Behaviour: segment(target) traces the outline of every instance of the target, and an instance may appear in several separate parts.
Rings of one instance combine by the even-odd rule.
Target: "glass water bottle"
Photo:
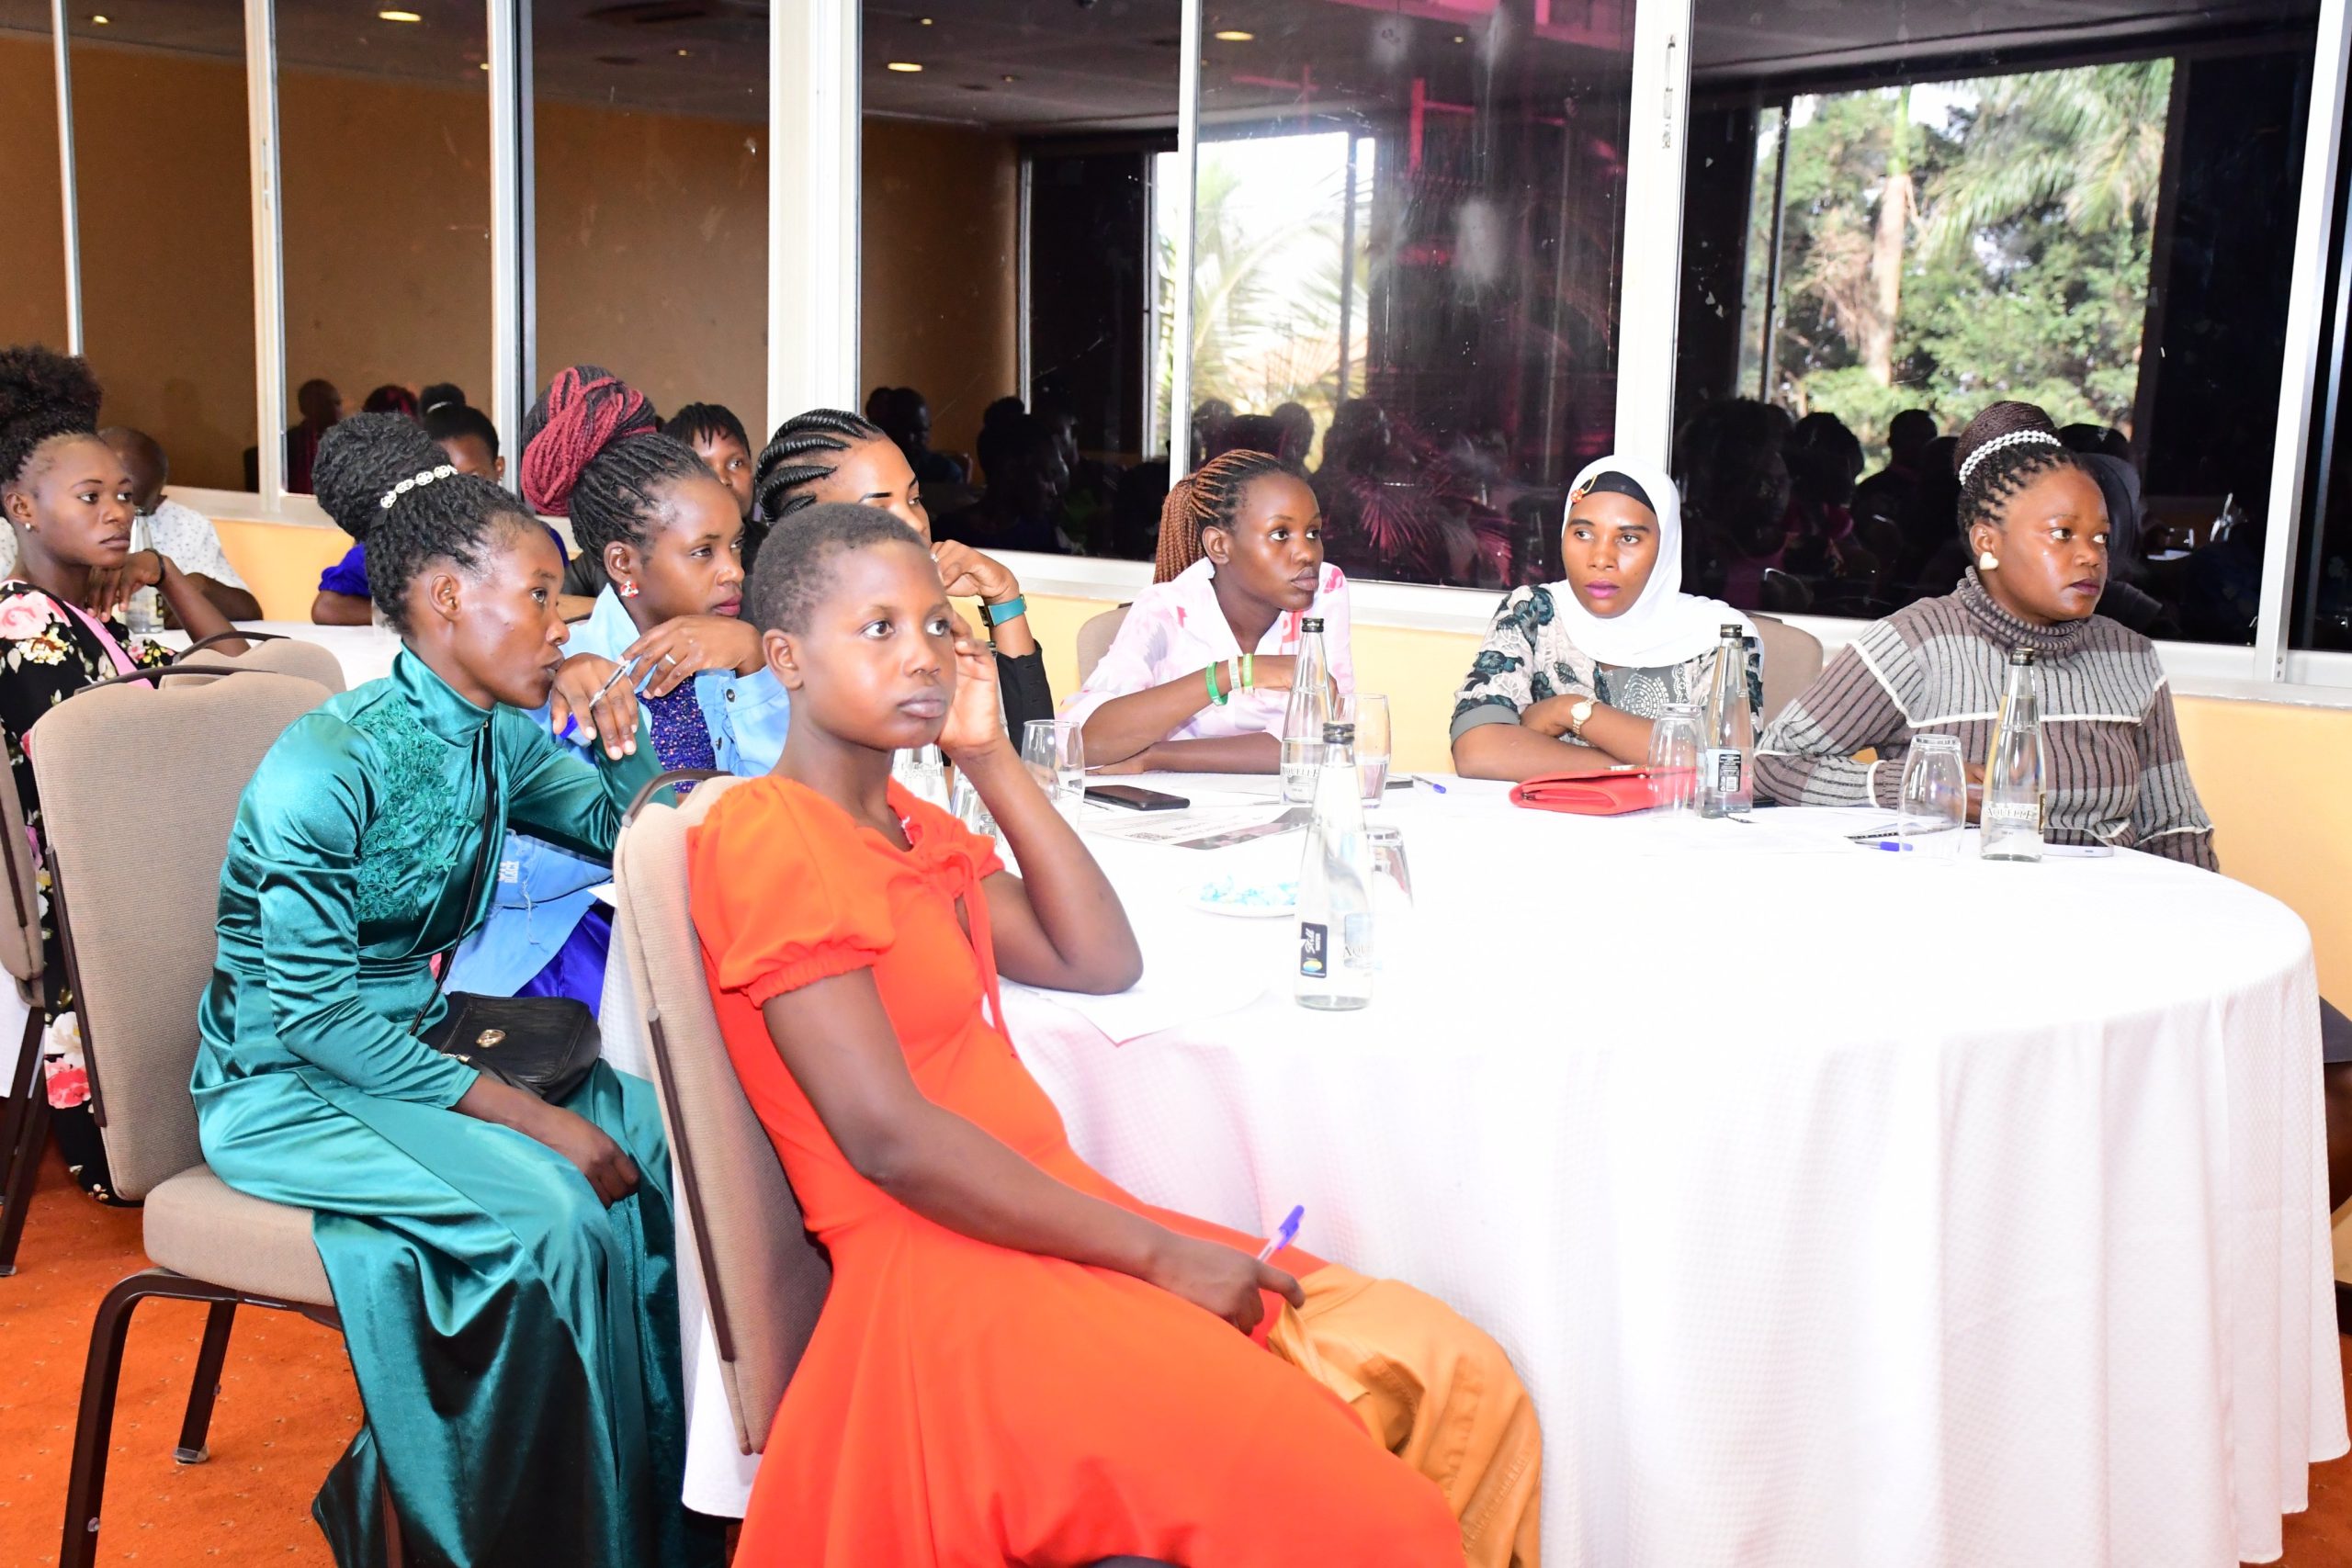
[[[2007,683],[1985,769],[1982,809],[1982,858],[1990,861],[2039,861],[2043,852],[2042,747],[2040,727],[2038,677],[2033,650],[2020,646],[2009,655]]]
[[[1713,682],[1704,715],[1703,747],[1700,759],[1699,805],[1702,817],[1719,818],[1747,814],[1752,809],[1755,737],[1747,671],[1745,628],[1736,624],[1721,626]]]
[[[1323,640],[1324,621],[1318,617],[1306,617],[1301,624],[1301,641],[1282,733],[1281,761],[1283,801],[1302,806],[1315,799],[1326,725],[1332,719],[1328,661]]]
[[[1363,1009],[1370,1002],[1375,966],[1371,852],[1353,752],[1353,726],[1334,723],[1323,730],[1313,808],[1297,894],[1298,960],[1295,996],[1300,1005],[1324,1010]]]

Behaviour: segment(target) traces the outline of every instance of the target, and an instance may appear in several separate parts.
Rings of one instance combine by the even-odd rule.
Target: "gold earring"
[[[1987,549],[1980,553],[1977,563],[1980,570],[1996,570],[2000,561]]]

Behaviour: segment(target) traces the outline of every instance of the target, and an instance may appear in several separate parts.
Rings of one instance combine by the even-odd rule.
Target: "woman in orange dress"
[[[1462,1529],[1442,1487],[1371,1440],[1358,1414],[1265,1342],[1304,1296],[1294,1275],[1255,1259],[1256,1239],[1144,1206],[1086,1167],[998,1024],[995,972],[1065,989],[1107,992],[1133,983],[1141,959],[1114,890],[1009,747],[986,652],[960,631],[919,539],[877,509],[816,507],[766,545],[746,604],[763,626],[770,666],[793,692],[794,723],[778,767],[718,803],[691,843],[692,907],[730,1055],[835,1271],[820,1322],[779,1410],[740,1541],[737,1563],[883,1568],[1078,1565],[1129,1552],[1199,1568],[1462,1564]],[[890,783],[892,751],[938,740],[981,792],[1028,876],[1006,874],[989,842]]]

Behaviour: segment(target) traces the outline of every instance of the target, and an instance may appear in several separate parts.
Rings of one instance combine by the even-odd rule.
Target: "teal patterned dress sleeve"
[[[662,772],[645,709],[640,706],[637,750],[618,761],[605,759],[600,750],[582,749],[555,739],[528,714],[505,708],[499,711],[494,735],[505,792],[507,825],[580,854],[609,862],[622,818],[638,791]]]
[[[368,814],[365,776],[353,765],[353,746],[333,744],[341,724],[315,716],[296,726],[255,778],[241,813],[258,928],[258,955],[277,1042],[288,1052],[372,1096],[436,1106],[454,1105],[478,1077],[474,1069],[422,1043],[363,993],[359,928],[361,843]]]

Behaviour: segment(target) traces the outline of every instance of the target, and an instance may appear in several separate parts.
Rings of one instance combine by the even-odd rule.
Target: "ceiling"
[[[1204,121],[1288,112],[1400,108],[1417,80],[1435,103],[1557,102],[1595,86],[1621,93],[1634,0],[1207,0],[1206,30],[1251,36],[1204,41]],[[868,113],[968,124],[1028,134],[1172,128],[1176,119],[1181,0],[869,0],[862,6],[864,106]],[[2313,14],[2312,0],[1697,0],[1695,69],[1702,84],[1875,62],[1881,70],[1990,51],[2173,37],[2250,20]],[[542,96],[632,110],[764,120],[768,17],[764,0],[533,0],[535,74]],[[277,0],[280,66],[435,82],[469,90],[485,81],[482,0]],[[241,0],[69,0],[75,39],[243,58]],[[0,29],[46,30],[42,0],[0,0]],[[414,24],[379,20],[378,6],[399,5],[420,14]]]

